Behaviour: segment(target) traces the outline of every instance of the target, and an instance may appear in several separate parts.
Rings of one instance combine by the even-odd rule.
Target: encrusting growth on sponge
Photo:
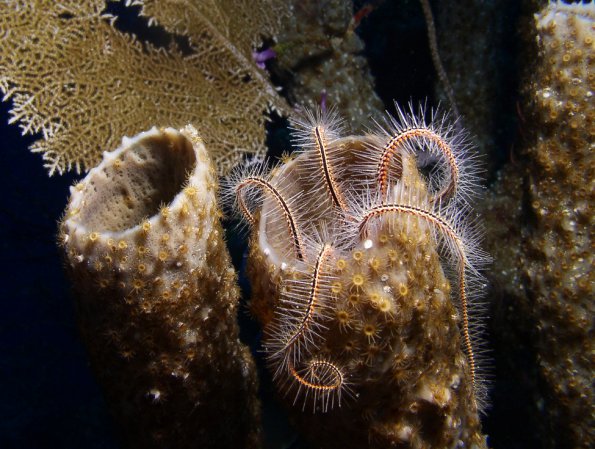
[[[222,448],[237,447],[255,448],[260,446],[260,422],[256,372],[249,350],[240,343],[236,314],[239,295],[236,278],[223,238],[216,201],[217,177],[202,140],[191,125],[180,130],[155,128],[131,138],[124,138],[120,148],[104,154],[103,162],[71,189],[71,197],[60,230],[60,238],[66,261],[67,271],[74,284],[79,324],[95,371],[102,385],[126,446],[147,448],[186,447]]]
[[[283,200],[269,196],[254,204],[248,272],[252,282],[251,310],[264,327],[263,343],[269,365],[290,412],[303,434],[320,448],[397,446],[405,448],[486,447],[478,416],[485,399],[480,366],[479,314],[478,299],[484,284],[480,271],[488,257],[478,249],[479,232],[471,219],[470,202],[478,189],[479,173],[465,136],[448,123],[448,115],[433,113],[429,122],[411,108],[410,113],[398,109],[398,118],[388,117],[384,128],[365,136],[339,137],[340,120],[334,113],[308,112],[293,121],[301,148],[297,157],[267,172],[257,169]],[[283,201],[292,212],[292,221],[301,236],[301,257],[295,257],[293,232],[274,218],[281,214]],[[241,172],[228,181],[226,197],[232,198],[243,189]]]

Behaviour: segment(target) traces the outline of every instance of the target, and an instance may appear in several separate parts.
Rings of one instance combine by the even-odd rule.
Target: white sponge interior
[[[104,231],[118,232],[131,228],[159,212],[160,206],[169,204],[182,189],[196,163],[196,156],[191,142],[180,133],[167,132],[149,135],[132,141],[120,152],[115,152],[116,158],[104,161],[89,178],[85,194],[85,200],[80,211],[79,222],[91,231]]]

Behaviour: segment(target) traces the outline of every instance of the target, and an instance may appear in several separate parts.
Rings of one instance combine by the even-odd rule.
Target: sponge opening
[[[84,193],[85,197],[79,216],[79,222],[91,231],[104,232],[118,232],[137,226],[144,220],[158,213],[161,206],[170,204],[181,190],[196,164],[196,156],[191,142],[180,133],[170,130],[132,140],[115,158],[103,163],[91,175]]]

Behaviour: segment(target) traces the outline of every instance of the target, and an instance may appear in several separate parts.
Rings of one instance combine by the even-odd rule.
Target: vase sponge
[[[131,138],[124,138],[121,147],[105,154],[102,163],[71,189],[71,197],[60,230],[60,241],[65,254],[67,271],[74,284],[79,324],[95,370],[128,447],[257,447],[260,439],[259,404],[256,398],[257,382],[253,361],[247,348],[240,343],[236,316],[239,293],[236,277],[223,238],[216,201],[217,177],[202,140],[191,125],[180,130],[155,128]]]
[[[241,168],[227,183],[226,196],[252,228],[248,269],[252,290],[251,311],[263,326],[263,350],[282,399],[302,435],[317,448],[356,447],[378,448],[393,447],[414,449],[467,447],[479,449],[487,447],[477,414],[486,396],[478,370],[481,348],[477,339],[481,313],[478,301],[484,283],[478,270],[488,257],[480,251],[468,204],[477,172],[463,134],[436,112],[430,121],[412,109],[410,113],[398,108],[398,118],[387,117],[387,127],[371,135],[342,137],[342,121],[333,111],[307,111],[293,120],[294,138],[300,147],[296,157],[288,156],[270,171],[264,166]],[[428,171],[426,160],[436,168]]]

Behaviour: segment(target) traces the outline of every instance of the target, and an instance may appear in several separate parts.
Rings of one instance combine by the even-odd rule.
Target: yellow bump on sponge
[[[260,446],[260,422],[255,367],[249,351],[238,339],[237,310],[239,291],[219,221],[220,213],[216,203],[217,177],[202,140],[191,125],[180,130],[155,128],[131,138],[124,138],[118,150],[104,153],[103,161],[74,187],[60,229],[60,243],[66,259],[66,270],[74,285],[79,325],[90,355],[92,366],[104,390],[126,447],[154,447],[251,448]]]

